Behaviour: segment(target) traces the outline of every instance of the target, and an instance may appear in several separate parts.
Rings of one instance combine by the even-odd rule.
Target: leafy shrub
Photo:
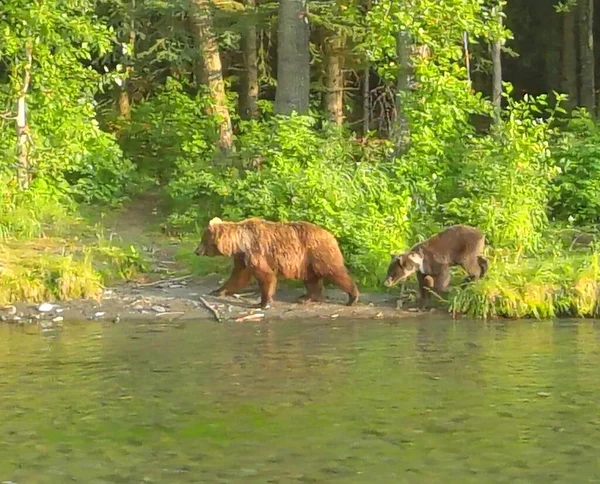
[[[16,183],[10,176],[6,175],[0,177],[0,232],[0,240],[5,240],[13,238],[26,238],[39,237],[47,234],[50,230],[55,234],[59,234],[73,222],[75,211],[75,204],[69,196],[55,184],[48,183],[42,178],[35,179],[30,190],[22,191],[17,190]]]
[[[215,118],[205,113],[210,104],[210,96],[203,92],[196,95],[189,95],[179,81],[169,78],[163,88],[154,96],[148,100],[133,107],[131,122],[124,127],[122,144],[124,149],[135,161],[140,172],[145,175],[164,181],[168,179],[177,164],[184,165],[191,160],[193,164],[206,166],[212,160],[218,138],[218,126]]]
[[[411,201],[406,186],[398,183],[394,175],[394,161],[381,161],[376,164],[362,161],[362,148],[343,131],[327,124],[322,131],[315,130],[315,119],[306,116],[280,117],[276,116],[266,122],[249,122],[244,124],[239,137],[239,161],[247,170],[241,171],[233,168],[219,172],[206,170],[189,159],[178,165],[178,175],[168,188],[175,199],[191,199],[204,196],[217,197],[220,207],[219,214],[234,221],[251,216],[258,216],[273,220],[308,220],[331,230],[338,239],[350,265],[363,276],[363,282],[373,284],[379,281],[389,259],[390,250],[404,247],[407,228],[407,215]],[[182,221],[205,219],[210,215],[204,207],[193,207],[183,218],[171,219]],[[382,145],[380,159],[385,159]]]
[[[553,160],[559,171],[558,175],[554,180],[551,188],[550,213],[555,219],[564,221],[569,220],[579,225],[597,224],[600,219],[600,127],[593,121],[589,115],[582,113],[577,114],[569,122],[567,128],[560,136],[557,142],[553,147]]]
[[[576,316],[597,317],[600,313],[598,297],[600,286],[600,253],[557,254],[540,259],[510,258],[493,255],[490,259],[490,269],[488,275],[483,279],[462,289],[457,289],[450,305],[451,312],[479,318],[494,318],[498,317],[519,318],[531,317],[539,319],[563,316]]]
[[[545,121],[535,117],[540,111],[539,106],[546,107],[546,95],[534,99],[526,97],[523,101],[515,101],[509,98],[505,118],[491,135],[472,139],[464,161],[454,165],[454,169],[449,173],[450,180],[457,185],[453,190],[449,190],[442,207],[444,220],[447,224],[461,222],[477,226],[485,232],[490,243],[497,247],[508,247],[518,251],[535,250],[542,246],[544,230],[548,227],[547,209],[550,183],[556,172],[549,157],[549,145],[552,132],[550,125],[552,118]]]

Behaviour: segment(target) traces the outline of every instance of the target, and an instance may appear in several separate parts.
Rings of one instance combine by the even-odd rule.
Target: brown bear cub
[[[358,289],[349,274],[336,239],[330,232],[309,222],[276,223],[256,218],[252,218],[239,222],[227,222],[214,217],[209,223],[195,252],[196,255],[215,256],[219,255],[232,256],[234,260],[233,272],[223,286],[210,294],[221,296],[235,292],[245,286],[253,275],[256,279],[260,288],[261,298],[259,306],[264,309],[270,307],[276,290],[277,277],[303,280],[307,289],[307,294],[299,299],[305,302],[322,300],[323,281],[325,279],[338,286],[349,295],[348,305],[355,303],[359,296]]]
[[[485,276],[488,268],[488,261],[482,255],[485,245],[485,237],[482,232],[475,228],[463,225],[454,225],[433,236],[425,241],[414,245],[408,252],[398,255],[393,255],[384,285],[390,288],[416,272],[418,278],[420,297],[420,304],[421,308],[429,298],[431,288],[437,293],[446,292],[450,281],[450,266],[461,265],[469,275],[465,281],[474,280]]]

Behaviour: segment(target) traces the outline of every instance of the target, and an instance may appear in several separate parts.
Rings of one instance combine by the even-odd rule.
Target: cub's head
[[[385,287],[391,287],[406,279],[407,278],[418,270],[423,260],[422,256],[417,253],[404,253],[406,254],[392,255],[390,264],[388,268],[387,276],[384,282]]]
[[[215,235],[215,230],[216,226],[224,222],[220,218],[216,217],[209,221],[209,223],[203,234],[200,242],[194,253],[199,256],[207,256],[211,257],[215,256],[222,255],[220,251],[217,246]]]

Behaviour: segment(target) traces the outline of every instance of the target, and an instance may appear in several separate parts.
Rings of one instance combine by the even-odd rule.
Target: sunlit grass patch
[[[0,303],[5,304],[17,301],[37,302],[62,300],[78,298],[97,299],[102,295],[103,287],[101,275],[95,270],[89,256],[81,257],[75,254],[57,254],[49,252],[33,252],[29,250],[15,250],[4,246],[0,248]]]
[[[599,314],[598,300],[599,262],[600,253],[573,253],[566,255],[562,254],[548,256],[539,260],[520,257],[509,260],[505,257],[491,256],[489,273],[485,278],[464,288],[454,289],[450,304],[450,310],[454,315],[463,314],[482,319],[501,317],[512,318],[534,318],[538,319],[563,316],[593,317]]]
[[[226,257],[203,257],[197,256],[194,252],[198,245],[199,238],[191,238],[183,241],[179,246],[176,253],[176,260],[185,265],[188,270],[194,275],[203,276],[213,274],[225,275],[230,273],[232,269],[232,262],[230,258]]]
[[[129,280],[148,270],[148,260],[133,246],[122,247],[101,239],[92,245],[83,245],[81,241],[56,238],[37,239],[16,241],[0,245],[0,305],[18,301],[29,302],[55,301],[81,298],[86,299],[97,299],[102,296],[104,285],[120,280]]]

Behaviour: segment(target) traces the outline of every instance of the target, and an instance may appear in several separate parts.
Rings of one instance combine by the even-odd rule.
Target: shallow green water
[[[36,328],[0,327],[0,480],[19,483],[254,482],[355,482],[359,483],[438,482],[599,482],[600,470],[600,325],[590,322],[487,324],[449,321],[337,322],[322,321],[223,325],[202,321],[183,325],[82,323],[46,333]]]

